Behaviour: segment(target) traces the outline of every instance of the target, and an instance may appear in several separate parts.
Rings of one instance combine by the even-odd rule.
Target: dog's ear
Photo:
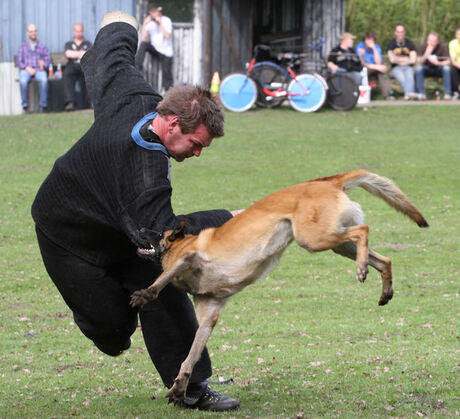
[[[178,227],[168,236],[168,240],[171,241],[173,241],[177,239],[184,238],[185,236],[184,228],[185,228],[186,223],[186,219],[184,218],[180,223]]]

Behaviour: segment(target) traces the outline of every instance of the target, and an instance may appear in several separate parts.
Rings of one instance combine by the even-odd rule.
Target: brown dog
[[[175,403],[183,399],[193,367],[199,358],[226,302],[231,296],[269,272],[277,263],[286,247],[294,240],[302,247],[311,252],[331,250],[356,261],[357,279],[362,282],[366,279],[369,264],[381,273],[383,286],[379,304],[385,305],[393,296],[391,261],[368,248],[368,226],[364,224],[364,215],[359,204],[350,200],[346,193],[349,189],[359,186],[384,200],[391,206],[409,217],[421,227],[429,226],[422,215],[396,185],[390,180],[364,170],[358,170],[339,175],[315,180],[285,188],[262,199],[218,228],[205,229],[198,235],[183,235],[184,222],[176,231],[168,231],[161,237],[150,236],[151,249],[138,249],[139,254],[151,257],[162,256],[163,273],[149,288],[134,292],[131,301],[131,306],[141,306],[155,299],[169,281],[193,295],[199,324],[190,352],[182,364],[173,386],[168,393],[169,401]]]

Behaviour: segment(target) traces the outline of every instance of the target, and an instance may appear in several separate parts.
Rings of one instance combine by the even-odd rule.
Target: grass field
[[[460,415],[459,274],[460,162],[458,106],[397,106],[341,113],[326,110],[307,116],[287,108],[227,115],[226,134],[196,159],[173,165],[174,208],[177,214],[212,208],[241,209],[281,187],[362,167],[393,179],[423,213],[432,227],[423,230],[374,197],[359,189],[350,193],[363,206],[370,229],[370,246],[393,260],[395,296],[386,307],[377,306],[381,285],[377,272],[371,271],[365,284],[356,282],[353,263],[330,252],[311,255],[294,245],[288,248],[278,267],[269,276],[244,290],[229,302],[208,344],[214,367],[213,380],[233,378],[233,384],[213,387],[242,401],[240,411],[220,415],[224,417],[401,417],[440,417]],[[117,359],[100,354],[76,327],[70,313],[48,277],[40,259],[29,210],[37,189],[57,159],[83,134],[93,121],[90,113],[0,117],[1,184],[0,329],[0,417],[217,417],[215,413],[182,411],[167,404],[166,393],[148,357],[140,332],[134,333],[132,349]]]

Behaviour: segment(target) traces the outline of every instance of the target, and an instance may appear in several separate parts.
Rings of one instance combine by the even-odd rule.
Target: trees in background
[[[346,30],[357,36],[360,41],[365,32],[369,30],[376,32],[378,38],[377,42],[385,49],[388,41],[394,37],[394,29],[397,23],[401,23],[405,25],[408,38],[413,40],[417,46],[426,41],[428,33],[434,31],[439,33],[441,42],[446,43],[454,38],[456,28],[460,26],[460,5],[458,0],[346,0],[345,10],[346,14]]]

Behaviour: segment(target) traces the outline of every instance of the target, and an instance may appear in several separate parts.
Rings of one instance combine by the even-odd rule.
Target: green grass
[[[356,282],[353,263],[330,252],[311,255],[294,245],[288,248],[278,267],[267,277],[231,299],[207,345],[213,358],[214,379],[234,377],[234,384],[213,387],[241,400],[242,409],[223,417],[401,417],[442,417],[460,415],[459,275],[460,171],[458,106],[395,106],[341,113],[326,110],[310,115],[300,114],[288,108],[227,115],[226,136],[218,140],[198,158],[173,166],[174,207],[177,214],[212,208],[242,209],[264,196],[284,186],[361,167],[392,178],[424,214],[432,228],[422,230],[376,198],[358,189],[350,193],[363,206],[370,229],[370,246],[393,260],[395,296],[386,307],[377,306],[381,284],[376,271],[371,271],[365,284]],[[42,265],[29,212],[35,193],[55,161],[91,126],[92,114],[86,113],[0,117],[1,184],[0,325],[0,417],[213,417],[217,414],[183,411],[167,404],[166,393],[144,347],[140,332],[134,333],[132,349],[117,359],[103,355],[81,334]]]

